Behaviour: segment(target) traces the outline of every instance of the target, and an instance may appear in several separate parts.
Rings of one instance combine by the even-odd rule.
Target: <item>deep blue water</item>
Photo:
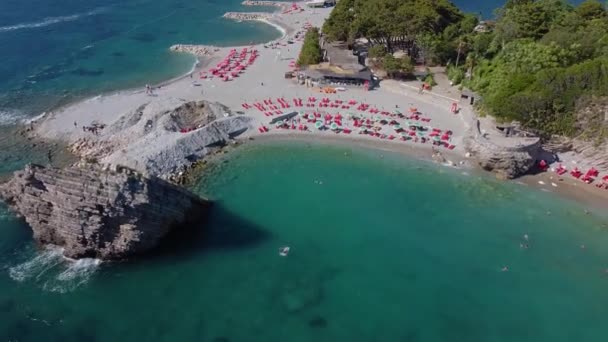
[[[168,47],[177,43],[195,43],[221,45],[266,41],[280,36],[277,30],[266,25],[253,23],[238,23],[222,19],[223,12],[234,10],[246,10],[240,4],[240,0],[207,0],[203,1],[159,0],[2,0],[0,4],[0,80],[0,123],[19,117],[36,115],[52,106],[62,104],[83,96],[96,95],[101,92],[127,88],[161,81],[186,73],[192,66],[195,60],[192,56],[170,53]]]

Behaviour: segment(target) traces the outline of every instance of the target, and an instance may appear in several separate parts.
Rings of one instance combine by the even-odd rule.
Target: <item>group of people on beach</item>
[[[105,128],[105,124],[102,124],[94,123],[90,126],[84,126],[83,124],[82,128],[83,132],[88,132],[92,133],[97,136],[99,135],[100,130],[104,129]],[[77,127],[78,125],[76,121],[74,123],[74,127]]]

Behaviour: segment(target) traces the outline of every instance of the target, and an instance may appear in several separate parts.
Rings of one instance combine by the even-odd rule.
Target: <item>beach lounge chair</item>
[[[577,179],[578,179],[582,176],[582,172],[576,168],[570,172],[571,176]]]
[[[599,171],[593,167],[591,169],[590,168],[586,174],[590,176],[591,177],[598,177],[599,175]]]

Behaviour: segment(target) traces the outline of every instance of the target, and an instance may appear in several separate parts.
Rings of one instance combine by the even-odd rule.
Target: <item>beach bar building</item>
[[[344,43],[323,43],[324,57],[325,62],[314,66],[309,66],[302,70],[302,75],[306,78],[314,82],[321,84],[348,85],[362,86],[371,83],[373,76],[370,70],[366,66],[361,63],[359,56],[355,55],[351,49],[350,51]]]
[[[358,86],[362,86],[367,82],[369,83],[372,79],[372,74],[369,70],[353,71],[347,71],[338,69],[324,68],[311,68],[304,71],[305,75],[314,82],[318,82],[320,84],[352,85]]]

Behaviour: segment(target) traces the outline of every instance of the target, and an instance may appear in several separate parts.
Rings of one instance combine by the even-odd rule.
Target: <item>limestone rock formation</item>
[[[199,222],[205,218],[209,202],[183,189],[157,178],[148,178],[138,172],[122,167],[101,166],[96,164],[84,164],[63,169],[47,168],[36,165],[28,165],[24,170],[16,172],[10,181],[0,186],[0,199],[4,200],[14,212],[23,217],[33,230],[35,240],[41,244],[52,244],[64,247],[64,255],[72,258],[93,257],[107,259],[116,259],[146,252],[153,248],[173,229],[185,224]]]
[[[495,172],[499,178],[508,179],[512,179],[527,174],[534,166],[542,150],[539,138],[528,144],[509,147],[497,145],[479,135],[470,134],[465,140],[466,149],[476,158],[480,166],[487,171]]]
[[[159,102],[151,102],[125,113],[113,122],[108,122],[108,126],[97,135],[87,135],[71,143],[71,151],[82,158],[99,160],[103,163],[124,165],[136,170],[164,178],[171,174],[179,172],[227,143],[252,127],[253,118],[243,115],[235,115],[227,107],[220,104],[204,101],[187,102],[177,99],[166,99]]]

